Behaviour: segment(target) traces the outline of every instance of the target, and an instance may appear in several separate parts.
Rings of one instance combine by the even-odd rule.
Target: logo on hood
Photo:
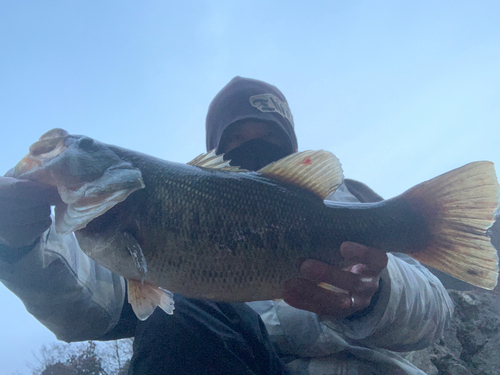
[[[280,114],[284,118],[288,120],[292,126],[294,126],[293,117],[289,108],[287,102],[281,100],[276,96],[272,94],[262,94],[251,96],[249,100],[251,105],[257,109],[262,112],[274,112]]]

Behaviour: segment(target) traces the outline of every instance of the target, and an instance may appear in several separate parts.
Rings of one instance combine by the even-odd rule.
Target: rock
[[[430,375],[500,374],[500,279],[496,288],[492,291],[487,291],[469,285],[451,277],[437,270],[431,269],[447,289],[455,304],[455,312],[450,325],[446,330],[443,339],[429,348],[419,351],[406,354],[405,358]],[[498,251],[500,256],[500,208],[495,213],[496,220],[487,233],[493,245]]]
[[[429,375],[445,374],[456,375],[500,374],[500,295],[495,291],[465,291],[449,290],[449,294],[455,303],[455,312],[450,325],[446,330],[442,340],[430,347],[420,351],[408,353],[405,357]]]

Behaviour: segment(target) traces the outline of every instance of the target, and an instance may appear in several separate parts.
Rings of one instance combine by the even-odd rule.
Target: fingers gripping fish
[[[398,197],[376,203],[358,204],[343,204],[324,201],[344,180],[338,158],[326,151],[306,151],[293,154],[254,172],[234,168],[213,152],[200,156],[188,164],[174,163],[115,146],[103,144],[85,136],[71,135],[61,129],[53,129],[42,136],[15,168],[14,176],[56,186],[63,202],[55,208],[55,229],[62,234],[74,232],[81,248],[88,256],[127,279],[129,300],[139,318],[145,320],[158,305],[170,314],[173,309],[172,291],[194,298],[236,302],[282,298],[284,280],[299,276],[298,265],[301,259],[314,259],[333,265],[344,265],[339,249],[342,242],[351,241],[392,252],[405,252],[418,260],[468,283],[493,290],[498,280],[498,255],[485,233],[492,224],[494,211],[498,206],[498,183],[492,162],[471,163],[413,187]]]

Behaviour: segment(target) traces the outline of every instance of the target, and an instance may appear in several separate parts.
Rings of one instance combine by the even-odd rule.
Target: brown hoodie
[[[210,104],[206,120],[206,139],[207,151],[217,149],[217,153],[222,153],[226,151],[218,147],[223,133],[228,127],[241,121],[252,120],[274,124],[282,131],[282,136],[287,142],[286,154],[297,152],[298,148],[294,127],[293,118],[286,99],[280,90],[274,86],[262,81],[237,76],[230,81],[215,97]],[[362,202],[375,202],[383,199],[367,186],[357,181],[345,179],[344,182],[349,192]]]
[[[207,151],[218,148],[223,132],[231,125],[241,121],[250,120],[274,124],[282,131],[283,136],[287,141],[287,153],[290,154],[297,151],[297,142],[294,130],[293,117],[288,106],[286,99],[278,88],[262,81],[237,76],[230,81],[215,97],[210,104],[206,120],[206,139]],[[219,154],[225,150],[218,150]]]

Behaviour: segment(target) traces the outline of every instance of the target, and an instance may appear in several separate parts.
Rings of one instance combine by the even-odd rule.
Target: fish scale
[[[198,157],[189,165],[170,162],[132,151],[98,142],[83,136],[73,136],[59,129],[44,134],[39,142],[32,145],[29,154],[16,166],[15,176],[56,186],[64,203],[56,207],[55,228],[62,233],[74,232],[83,251],[90,257],[128,280],[129,299],[139,319],[146,319],[157,305],[172,314],[173,304],[169,290],[189,297],[233,302],[282,298],[284,281],[299,276],[299,263],[305,259],[315,259],[340,268],[346,265],[339,251],[342,242],[351,241],[390,252],[404,252],[423,262],[472,284],[489,289],[496,285],[498,277],[498,255],[485,233],[493,222],[493,213],[498,206],[498,182],[491,162],[471,163],[418,185],[399,196],[382,202],[361,204],[342,204],[324,201],[342,182],[340,163],[332,154],[325,151],[309,151],[293,154],[256,172],[237,170],[213,153]]]
[[[116,209],[141,222],[141,237],[148,240],[139,242],[148,263],[148,281],[156,285],[168,285],[167,289],[198,298],[239,301],[278,298],[283,281],[299,274],[297,264],[288,260],[306,257],[325,260],[337,252],[341,242],[333,225],[338,220],[328,220],[325,216],[330,213],[319,198],[308,192],[291,185],[273,181],[253,173],[243,175],[234,173],[200,169],[195,167],[171,163],[169,168],[144,168],[142,163],[154,164],[155,160],[143,159],[139,162],[127,158],[126,152],[112,148],[122,159],[129,161],[142,170],[150,170],[151,174],[143,174],[144,184],[156,188],[135,191]],[[319,246],[312,233],[314,229],[330,234],[323,245]],[[218,204],[224,195],[229,198],[224,206]],[[129,271],[119,269],[118,273],[125,274]],[[178,254],[182,254],[183,262],[179,262]],[[238,271],[242,276],[230,276]],[[126,224],[122,230],[130,230]],[[145,206],[137,203],[147,201]]]

